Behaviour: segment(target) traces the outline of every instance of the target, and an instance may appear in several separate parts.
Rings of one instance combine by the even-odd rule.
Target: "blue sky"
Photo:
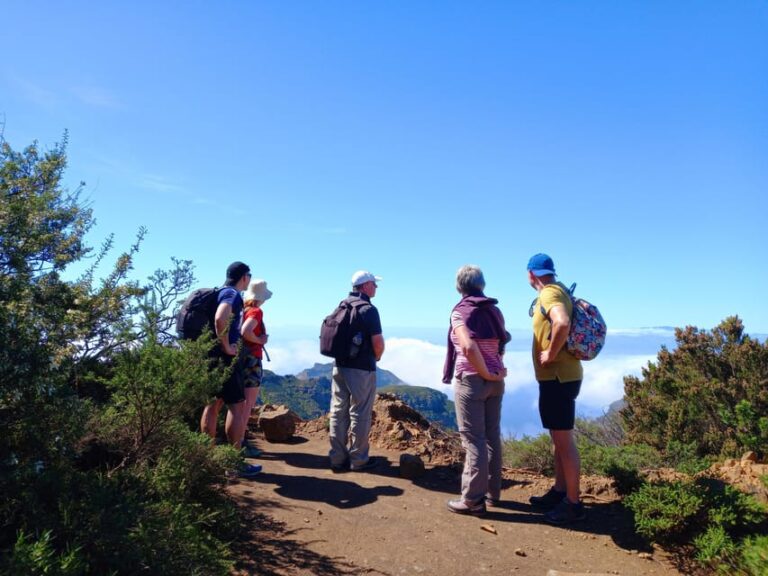
[[[69,130],[69,186],[85,181],[84,195],[99,220],[89,239],[94,246],[113,232],[119,249],[127,249],[142,224],[150,230],[134,269],[139,279],[170,263],[171,255],[195,261],[200,286],[221,283],[228,262],[243,259],[274,291],[264,313],[286,366],[312,356],[318,323],[344,295],[353,271],[364,267],[384,277],[377,298],[386,336],[408,348],[438,343],[455,300],[454,275],[460,264],[476,263],[486,271],[487,293],[498,298],[508,323],[527,343],[528,307],[534,293],[526,283],[525,265],[531,254],[544,250],[553,257],[563,282],[579,282],[577,293],[597,303],[612,329],[694,325],[709,329],[728,315],[740,314],[749,333],[768,333],[765,213],[768,209],[768,5],[764,1],[718,2],[243,2],[50,2],[7,0],[3,5],[0,113],[6,140],[17,149],[37,140],[49,148]],[[637,345],[617,351],[616,364],[656,351],[650,343],[637,357]],[[418,380],[419,358],[402,365],[406,379]]]

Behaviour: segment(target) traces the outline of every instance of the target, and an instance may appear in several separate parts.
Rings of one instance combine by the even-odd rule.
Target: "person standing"
[[[222,365],[228,368],[228,375],[217,394],[214,401],[205,406],[201,419],[201,432],[215,439],[218,417],[222,405],[226,404],[228,409],[225,424],[225,431],[228,441],[238,449],[244,432],[241,428],[243,420],[242,415],[245,403],[244,383],[240,364],[237,360],[240,335],[240,318],[243,307],[243,302],[240,292],[247,288],[251,275],[249,267],[241,262],[234,262],[227,268],[225,285],[219,292],[214,321],[216,344],[210,353],[211,365]],[[236,473],[242,477],[248,477],[257,474],[262,466],[243,464]]]
[[[262,360],[264,352],[264,347],[268,341],[268,336],[263,320],[263,313],[262,306],[272,295],[265,280],[253,280],[243,296],[244,302],[244,311],[241,335],[245,345],[243,352],[243,368],[245,403],[242,418],[243,443],[245,434],[250,416],[258,398],[263,373]],[[256,458],[262,453],[252,445],[243,445],[243,452],[248,457]]]
[[[480,267],[466,264],[457,271],[456,288],[462,298],[452,310],[448,335],[448,346],[442,381],[449,384],[454,377],[454,396],[458,427],[465,454],[464,466],[461,481],[461,498],[447,502],[449,511],[460,514],[483,515],[487,506],[493,506],[499,501],[501,489],[502,453],[500,424],[502,399],[504,393],[506,372],[502,358],[504,346],[508,340],[502,313],[496,305],[498,300],[484,296],[485,280]]]
[[[353,289],[346,300],[353,304],[353,336],[348,356],[335,358],[332,380],[332,394],[330,412],[330,443],[329,458],[332,471],[336,472],[369,470],[377,465],[377,458],[369,456],[369,435],[376,389],[376,364],[383,354],[385,345],[378,310],[371,303],[371,299],[376,296],[377,282],[382,279],[362,269],[354,273],[351,281]]]
[[[539,411],[543,427],[548,429],[552,440],[555,464],[555,483],[545,495],[530,497],[530,503],[534,506],[546,510],[544,517],[548,523],[559,524],[585,519],[585,510],[580,498],[580,458],[573,432],[575,417],[575,401],[579,393],[583,377],[581,362],[566,350],[565,345],[570,330],[573,305],[569,292],[563,284],[557,281],[553,260],[547,254],[539,253],[531,257],[527,266],[529,284],[538,292],[538,297],[533,303],[530,311],[533,327],[533,343],[532,354],[535,373],[539,386]]]

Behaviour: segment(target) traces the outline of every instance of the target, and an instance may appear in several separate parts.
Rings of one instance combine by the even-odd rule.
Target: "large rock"
[[[282,405],[273,407],[268,405],[262,410],[258,420],[259,426],[263,433],[266,440],[270,442],[283,442],[287,441],[293,437],[296,431],[296,427],[297,423],[301,422],[301,418],[287,407]]]

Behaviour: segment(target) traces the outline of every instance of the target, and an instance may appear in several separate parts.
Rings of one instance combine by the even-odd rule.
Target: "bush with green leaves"
[[[205,341],[177,347],[170,332],[175,304],[194,282],[192,262],[173,259],[172,269],[157,272],[143,284],[128,278],[146,231],[140,228],[136,244],[119,256],[105,277],[97,279],[97,272],[112,248],[111,237],[95,253],[83,239],[93,223],[92,214],[79,200],[80,188],[70,194],[60,185],[66,164],[66,143],[44,152],[35,144],[18,153],[0,139],[0,431],[0,574],[228,574],[232,560],[227,545],[239,532],[240,519],[223,489],[224,472],[239,461],[234,449],[213,446],[210,439],[196,432],[198,412],[218,386],[222,373],[207,370]],[[64,278],[69,266],[93,255],[91,264],[77,279]]]
[[[727,318],[711,331],[690,327],[676,330],[676,347],[672,352],[664,346],[655,360],[642,370],[642,378],[625,376],[625,407],[622,411],[629,441],[651,445],[661,450],[675,442],[685,446],[694,446],[697,456],[738,456],[751,449],[764,456],[768,446],[768,396],[765,392],[765,383],[768,379],[768,342],[761,342],[745,334],[742,321],[736,316]]]
[[[624,499],[624,503],[634,513],[636,531],[650,540],[666,545],[691,544],[697,561],[715,570],[731,574],[765,574],[755,568],[760,566],[761,554],[766,554],[765,543],[759,536],[768,526],[768,509],[754,498],[716,479],[701,477],[694,481],[669,483],[645,484],[634,493]]]
[[[524,436],[519,439],[511,438],[505,439],[503,443],[503,459],[506,465],[513,467],[527,468],[542,474],[551,475],[554,471],[554,459],[550,435],[542,434],[536,437]]]

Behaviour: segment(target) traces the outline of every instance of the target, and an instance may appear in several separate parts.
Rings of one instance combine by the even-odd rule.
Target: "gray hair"
[[[485,280],[481,269],[475,265],[463,265],[458,271],[456,277],[456,285],[457,291],[463,295],[476,291],[482,291],[485,287]]]

